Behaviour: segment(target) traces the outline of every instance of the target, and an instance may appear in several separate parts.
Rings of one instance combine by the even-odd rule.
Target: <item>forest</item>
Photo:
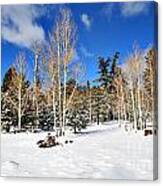
[[[20,132],[57,131],[58,136],[64,136],[68,130],[78,134],[80,131],[93,123],[100,125],[108,121],[116,120],[120,128],[123,120],[130,123],[130,130],[136,131],[145,129],[149,125],[156,126],[157,102],[156,98],[157,96],[157,49],[152,46],[146,49],[141,49],[137,43],[133,43],[132,51],[124,60],[120,65],[119,60],[121,53],[115,49],[114,53],[106,58],[100,55],[95,62],[98,64],[97,78],[92,81],[85,78],[87,71],[86,67],[82,61],[73,61],[77,44],[77,36],[78,30],[73,19],[70,9],[61,9],[55,21],[54,28],[48,36],[48,40],[45,44],[38,41],[34,41],[31,50],[33,54],[33,61],[27,61],[26,54],[23,50],[18,53],[14,63],[8,70],[2,80],[1,91],[1,130],[7,132]],[[34,63],[33,71],[28,72],[30,63]],[[32,76],[33,80],[29,80],[28,76]]]

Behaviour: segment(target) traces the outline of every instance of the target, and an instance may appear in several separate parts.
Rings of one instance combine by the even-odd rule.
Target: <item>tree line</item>
[[[121,127],[121,120],[129,121],[134,130],[142,129],[146,128],[147,123],[154,123],[156,117],[155,113],[156,105],[156,100],[155,95],[157,94],[156,85],[156,73],[157,51],[153,46],[145,51],[134,45],[133,50],[123,63],[123,65],[119,65],[119,58],[121,54],[117,52],[111,57],[106,58],[102,57],[97,58],[98,68],[98,76],[94,81],[85,80],[86,68],[84,64],[79,61],[73,61],[76,49],[77,37],[77,30],[71,14],[70,10],[66,9],[62,9],[56,19],[53,30],[49,35],[46,44],[36,41],[31,45],[31,50],[33,54],[34,67],[32,72],[28,72],[28,64],[26,58],[25,53],[20,52],[17,56],[13,65],[9,68],[4,77],[1,88],[1,129],[9,132],[13,128],[18,131],[25,130],[35,131],[39,129],[44,130],[57,130],[60,136],[64,135],[67,128],[72,128],[75,133],[79,132],[83,128],[92,123],[97,122],[98,125],[106,121],[117,120]],[[27,77],[28,73],[32,74],[33,80],[31,83]]]

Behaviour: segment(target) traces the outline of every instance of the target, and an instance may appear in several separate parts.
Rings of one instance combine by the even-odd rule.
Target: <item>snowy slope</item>
[[[132,133],[126,133],[114,123],[109,123],[106,125],[88,127],[90,128],[84,130],[82,135],[72,136],[67,137],[74,140],[74,143],[56,147],[43,149],[39,149],[36,144],[37,141],[45,137],[47,133],[29,134],[1,134],[1,176],[21,176],[44,177],[55,177],[78,178],[92,178],[115,179],[128,179],[153,180],[153,167],[152,162],[153,154],[152,150],[153,142],[153,136],[144,137],[141,133],[136,134]],[[59,140],[63,141],[66,139],[61,139]]]

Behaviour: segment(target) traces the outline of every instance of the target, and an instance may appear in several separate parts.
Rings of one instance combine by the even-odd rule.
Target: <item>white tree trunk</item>
[[[152,102],[151,109],[151,121],[153,124],[154,125],[155,120],[154,122],[155,118],[155,107],[154,109],[155,105],[154,90],[155,85],[154,82],[154,75],[153,70],[155,69],[152,69],[152,65],[150,65],[150,72],[151,86],[151,104]]]
[[[132,107],[133,112],[134,124],[133,126],[135,131],[137,131],[137,121],[136,116],[135,105],[134,94],[133,87],[131,91],[130,90],[131,95]]]
[[[90,99],[90,103],[88,104],[90,104],[89,109],[89,116],[90,114],[89,118],[90,125],[92,122],[92,102],[91,104],[92,100],[92,96],[91,89],[89,90],[90,92],[90,96],[89,94]]]
[[[64,90],[63,95],[63,124],[62,129],[63,131],[61,132],[65,133],[66,117],[66,112],[68,108],[66,108],[67,102],[67,96],[66,98],[67,90],[67,65],[69,61],[68,60],[68,38],[69,40],[68,35],[68,30],[67,26],[68,26],[66,23],[65,28],[66,26],[65,31],[65,43],[64,43],[63,43],[64,48],[65,47],[65,54],[64,59],[65,57],[64,62],[64,88],[63,92]],[[65,44],[65,46],[64,45]]]
[[[19,84],[18,97],[18,129],[21,130],[21,84]],[[21,82],[20,81],[20,83],[21,83]]]
[[[118,106],[117,110],[118,114],[118,124],[120,128],[121,126],[121,99],[119,93],[120,93],[118,85],[117,86],[117,96]]]
[[[140,87],[139,83],[139,79],[138,81],[138,88],[137,92],[138,96],[138,111],[139,115],[138,113],[139,117],[139,121],[138,119],[140,126],[141,130],[143,128],[142,124],[143,126],[142,121],[142,114],[141,103],[140,90],[139,85]]]
[[[38,127],[39,123],[39,113],[38,102],[37,91],[37,87],[38,73],[38,54],[35,54],[34,65],[34,88],[33,103],[34,104],[36,111],[36,127]]]
[[[62,100],[61,85],[61,76],[60,61],[60,46],[59,39],[58,37],[57,50],[57,57],[58,57],[57,61],[58,65],[57,63],[58,73],[58,100],[59,104],[58,102],[59,106],[59,119],[60,131],[61,129],[60,135],[62,135],[62,128],[63,124],[61,123],[63,123],[62,118]],[[60,34],[58,33],[57,33],[58,35]]]
[[[66,85],[67,79],[67,67],[65,63],[64,64],[64,85],[63,100],[63,122],[62,131],[64,134],[64,130],[66,123],[66,93],[67,89]]]
[[[123,118],[126,122],[127,119],[126,114],[126,110],[125,99],[125,95],[124,90],[122,84],[121,87],[121,95],[122,95],[121,99],[122,105],[121,103],[122,108],[122,112]]]
[[[53,117],[54,128],[53,126],[54,130],[56,130],[56,110],[55,97],[55,89],[53,87],[53,115],[54,119]]]

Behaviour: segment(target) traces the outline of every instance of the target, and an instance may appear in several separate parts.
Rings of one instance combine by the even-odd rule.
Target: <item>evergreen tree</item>
[[[80,132],[82,128],[83,129],[86,128],[87,125],[89,121],[89,111],[85,105],[81,105],[81,106],[75,109],[70,109],[67,119],[68,120],[67,125],[72,127],[74,131],[74,133]]]
[[[92,89],[92,115],[93,121],[97,123],[97,125],[98,125],[103,122],[107,121],[109,116],[108,109],[108,98],[105,93],[104,89],[99,87],[95,87],[93,88]]]
[[[13,124],[12,120],[13,122],[14,111],[12,107],[11,108],[11,103],[10,105],[8,100],[7,96],[8,98],[9,88],[10,88],[13,77],[16,73],[16,71],[14,67],[10,67],[6,73],[3,80],[1,88],[1,118],[2,126],[1,124],[2,130],[7,130],[5,131],[9,132],[12,125],[13,125]]]
[[[74,131],[74,133],[80,132],[80,130],[86,128],[89,122],[89,108],[87,104],[87,98],[86,94],[87,92],[80,87],[81,88],[80,90],[78,86],[78,91],[77,95],[74,100],[73,103],[73,105],[69,110],[67,114],[67,125],[72,127]]]
[[[16,77],[14,76],[18,73],[16,73],[16,69],[12,66],[12,68],[11,66],[5,74],[4,77],[2,84],[1,91],[4,92],[8,91],[11,86],[13,78],[14,77]]]
[[[1,95],[1,129],[7,131],[5,132],[10,132],[10,130],[14,123],[13,124],[14,117],[15,119],[14,111],[9,103],[7,102],[6,98],[7,94],[6,96],[7,93],[6,92],[2,92]]]
[[[99,71],[98,72],[100,76],[97,80],[97,82],[99,82],[101,87],[104,87],[106,89],[108,86],[111,80],[110,73],[109,75],[109,70],[110,62],[111,62],[110,58],[107,58],[106,61],[103,57],[99,57],[98,60],[98,67]]]
[[[120,53],[118,52],[116,52],[114,56],[112,61],[111,70],[110,74],[113,76],[117,73],[117,66]]]
[[[18,105],[17,88],[18,88],[15,80],[18,78],[18,74],[15,68],[16,67],[11,67],[6,73],[3,80],[2,87],[2,98],[1,102],[2,116],[2,125],[6,128],[7,126],[7,130],[9,133],[9,128],[14,127],[16,127],[18,122],[17,111],[18,113]],[[28,101],[27,90],[30,85],[29,81],[26,81],[24,75],[22,78],[22,82],[21,93],[23,96],[22,101],[24,97],[25,102],[23,103],[26,105],[22,105],[22,118],[26,111],[26,106]]]

